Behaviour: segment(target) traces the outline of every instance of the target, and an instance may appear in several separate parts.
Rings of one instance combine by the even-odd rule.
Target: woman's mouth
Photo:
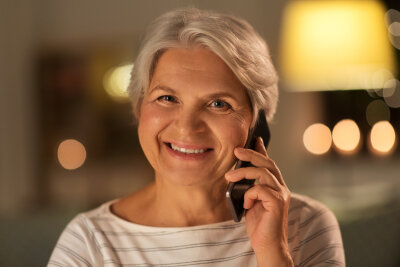
[[[189,146],[183,147],[179,145],[170,143],[165,143],[166,145],[169,149],[169,151],[176,155],[188,156],[192,156],[195,158],[197,158],[197,156],[201,156],[207,154],[213,149],[209,148],[202,148],[193,146]]]
[[[197,154],[202,153],[208,150],[206,149],[194,149],[182,148],[173,144],[170,143],[170,146],[173,150],[181,152],[187,154]]]

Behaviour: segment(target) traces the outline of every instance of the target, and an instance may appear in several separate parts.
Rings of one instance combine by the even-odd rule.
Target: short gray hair
[[[278,98],[278,78],[270,57],[267,45],[264,41],[248,22],[234,16],[196,9],[191,7],[168,12],[155,19],[148,29],[142,43],[132,71],[130,84],[128,89],[134,110],[134,114],[138,119],[143,96],[149,85],[158,59],[163,52],[170,48],[190,47],[200,45],[205,47],[220,57],[234,73],[247,91],[252,107],[253,115],[257,114],[259,109],[264,109],[267,119],[271,120],[276,110]],[[255,115],[252,123],[255,123]]]

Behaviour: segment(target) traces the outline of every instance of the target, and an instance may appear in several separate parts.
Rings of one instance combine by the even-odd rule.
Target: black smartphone
[[[244,211],[243,205],[244,201],[244,195],[247,190],[252,187],[255,181],[254,179],[243,179],[237,182],[229,182],[226,192],[226,198],[233,218],[235,222],[240,222]],[[270,138],[270,133],[267,121],[265,115],[264,110],[260,110],[258,114],[255,126],[251,129],[249,133],[248,138],[244,147],[245,148],[255,149],[255,143],[257,137],[261,136],[264,142],[265,148],[267,148]],[[253,166],[250,162],[246,162],[238,160],[235,166],[235,170],[242,167],[248,167]]]

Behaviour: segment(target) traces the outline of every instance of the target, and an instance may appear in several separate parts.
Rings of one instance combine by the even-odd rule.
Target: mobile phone
[[[237,182],[229,182],[226,192],[226,198],[233,218],[235,222],[240,222],[243,215],[244,210],[243,206],[244,200],[244,195],[246,191],[254,185],[255,179],[243,179]],[[270,138],[270,132],[267,121],[265,115],[264,110],[260,110],[257,117],[256,124],[249,132],[248,138],[244,147],[245,148],[255,149],[255,144],[257,137],[261,136],[264,142],[265,148],[267,148]],[[246,162],[238,160],[236,164],[234,170],[242,167],[249,167],[253,166],[250,162]]]

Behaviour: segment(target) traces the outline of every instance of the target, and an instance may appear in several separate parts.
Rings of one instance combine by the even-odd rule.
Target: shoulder
[[[115,200],[104,203],[98,207],[88,211],[77,214],[67,225],[62,233],[61,237],[65,236],[66,238],[69,234],[78,239],[85,241],[85,243],[89,243],[93,238],[96,232],[100,228],[97,226],[102,225],[102,222],[106,222],[112,220],[112,217],[109,216],[109,210],[110,206]],[[67,237],[71,239],[71,236]]]
[[[316,200],[306,196],[294,193],[292,193],[291,198],[289,210],[289,221],[292,221],[292,224],[295,224],[297,222],[299,227],[305,227],[309,224],[312,224],[313,221],[316,220],[320,222],[325,220],[325,223],[330,223],[336,225],[338,224],[335,216],[331,210],[326,206],[320,202]]]
[[[290,209],[293,210],[304,210],[302,211],[309,210],[328,210],[328,209],[325,205],[318,201],[310,197],[303,195],[295,193],[291,193],[291,198]]]
[[[101,220],[109,220],[106,211],[111,202],[107,202],[99,207],[89,211],[81,213],[74,217],[68,224],[60,236],[50,258],[48,266],[89,266],[96,265],[101,257],[99,246],[95,238],[96,232],[100,230],[97,226]]]
[[[297,265],[330,264],[344,265],[344,253],[339,224],[333,212],[323,204],[318,201],[306,196],[292,193],[288,219],[288,241],[292,257]]]
[[[109,214],[110,205],[117,200],[107,201],[109,202],[104,203],[98,207],[88,211],[77,214],[68,224],[65,230],[72,229],[78,230],[84,232],[91,234],[93,234],[93,230],[97,228],[96,225],[103,221],[108,221],[112,219]]]

